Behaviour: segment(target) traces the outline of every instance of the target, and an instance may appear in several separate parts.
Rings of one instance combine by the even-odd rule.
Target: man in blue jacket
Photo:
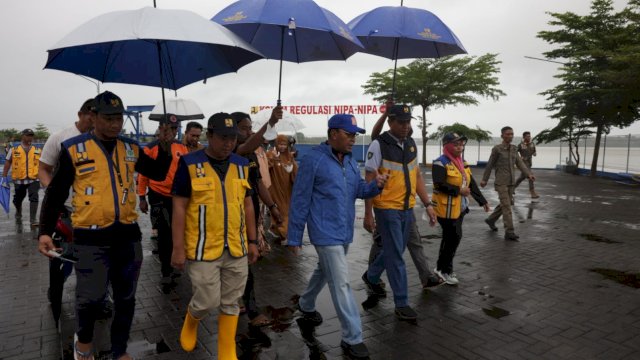
[[[350,288],[346,255],[349,245],[353,240],[355,212],[355,200],[374,197],[379,194],[387,179],[387,175],[378,175],[375,180],[368,183],[362,178],[358,166],[351,153],[357,134],[366,132],[358,126],[354,115],[340,114],[331,117],[328,123],[328,141],[314,148],[301,160],[298,175],[294,184],[291,201],[291,208],[297,210],[289,214],[288,235],[288,245],[291,251],[297,254],[302,244],[305,222],[311,243],[315,246],[318,256],[318,265],[312,275],[307,288],[300,298],[299,305],[303,321],[314,326],[322,324],[322,316],[315,309],[316,298],[324,286],[328,283],[333,303],[342,326],[342,337],[341,346],[348,355],[354,358],[367,358],[369,354],[363,342],[360,316]]]

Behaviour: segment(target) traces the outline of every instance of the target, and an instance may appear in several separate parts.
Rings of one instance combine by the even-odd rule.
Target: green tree
[[[627,8],[621,12],[615,13],[611,0],[593,0],[590,14],[581,16],[571,12],[561,13],[549,13],[554,18],[548,24],[559,28],[552,31],[540,31],[538,37],[558,47],[545,53],[548,58],[561,59],[567,62],[561,69],[561,73],[555,76],[563,82],[559,85],[542,93],[549,102],[545,107],[559,122],[555,129],[550,129],[547,135],[572,134],[572,129],[595,128],[595,145],[590,174],[595,177],[602,134],[610,131],[611,127],[623,128],[630,125],[639,118],[638,109],[640,102],[638,95],[638,74],[633,72],[638,70],[638,52],[640,40],[637,21],[640,7],[637,0],[632,0]]]
[[[424,165],[426,162],[427,128],[429,124],[427,117],[427,112],[432,109],[458,105],[477,105],[480,97],[497,100],[506,94],[498,88],[499,82],[497,76],[499,72],[497,54],[487,54],[482,56],[448,57],[432,59],[419,59],[406,66],[397,69],[396,82],[396,102],[408,104],[414,106],[421,106],[422,112],[418,126],[421,130],[423,150],[422,157]],[[365,94],[373,95],[375,99],[382,102],[392,97],[392,84],[393,70],[388,70],[384,72],[371,74],[369,79],[363,87]]]
[[[457,122],[450,125],[441,125],[438,127],[436,132],[432,133],[429,137],[429,139],[434,140],[439,140],[446,134],[451,132],[466,136],[470,140],[479,141],[477,142],[487,141],[491,140],[491,132],[486,130],[481,129],[478,125],[474,130],[474,128],[470,128],[463,124]]]
[[[20,138],[20,131],[14,128],[10,128],[8,129],[4,129],[0,130],[0,139],[1,139],[6,142],[15,141],[15,140]]]
[[[46,140],[50,135],[50,133],[48,129],[44,124],[38,123],[37,123],[34,129],[34,139],[37,140]]]

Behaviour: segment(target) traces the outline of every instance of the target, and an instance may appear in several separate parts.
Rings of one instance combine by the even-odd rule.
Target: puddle
[[[640,273],[632,273],[611,269],[597,268],[589,269],[589,271],[595,272],[603,276],[607,279],[612,280],[620,284],[635,288],[640,288]]]
[[[492,306],[491,309],[483,308],[482,309],[485,314],[494,318],[497,319],[510,315],[510,312],[504,309],[494,306]]]
[[[608,238],[604,237],[600,235],[594,234],[581,233],[580,236],[587,240],[596,242],[612,244],[620,243],[622,242],[612,240]]]

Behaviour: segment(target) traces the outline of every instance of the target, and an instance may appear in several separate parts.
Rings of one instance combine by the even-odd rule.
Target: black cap
[[[445,144],[446,144],[458,141],[459,140],[467,141],[467,137],[466,136],[457,134],[452,132],[453,133],[448,133],[443,136],[442,143]]]
[[[27,128],[27,129],[22,130],[21,135],[26,136],[32,136],[34,135],[34,131],[31,129]]]
[[[89,98],[91,99],[88,99],[84,102],[79,110],[79,112],[85,113],[88,112],[92,111],[95,107],[95,102],[94,98]]]
[[[388,115],[390,119],[401,121],[407,121],[411,120],[412,116],[411,115],[411,108],[407,105],[393,105],[388,111]]]
[[[95,103],[92,110],[94,112],[107,115],[118,114],[124,113],[124,107],[121,98],[109,91],[105,91],[94,98]]]
[[[238,130],[237,123],[230,114],[226,113],[217,113],[208,118],[208,131],[216,134],[223,135],[238,135]]]
[[[161,124],[168,124],[171,126],[175,126],[175,127],[179,126],[180,122],[179,118],[174,114],[168,113],[165,115],[161,115],[161,117],[159,121]]]

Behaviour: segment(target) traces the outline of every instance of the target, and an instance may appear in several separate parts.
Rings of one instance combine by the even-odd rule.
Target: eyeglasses
[[[340,129],[338,130],[347,136],[347,137],[351,138],[355,138],[360,134],[356,133],[351,133],[346,131],[342,129]]]

